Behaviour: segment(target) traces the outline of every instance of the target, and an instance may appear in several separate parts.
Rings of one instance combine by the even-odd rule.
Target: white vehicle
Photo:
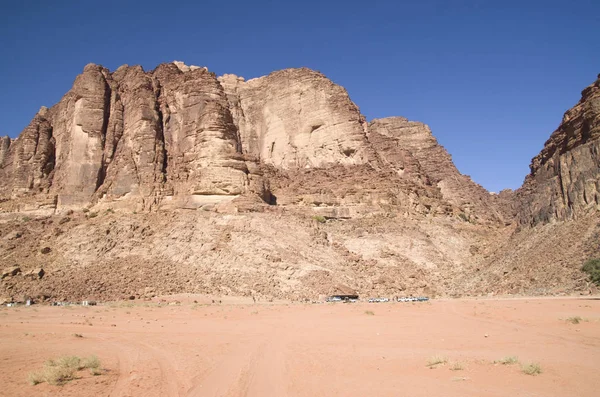
[[[389,298],[371,298],[367,301],[370,303],[388,302],[389,302]]]

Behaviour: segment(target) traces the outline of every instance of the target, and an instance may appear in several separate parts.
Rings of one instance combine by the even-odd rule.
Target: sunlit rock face
[[[566,219],[599,209],[599,193],[600,79],[583,91],[581,102],[566,113],[562,124],[553,134],[540,154],[532,161],[531,172],[520,191],[492,195],[457,170],[446,150],[440,146],[427,125],[400,117],[391,117],[367,122],[344,89],[317,72],[304,68],[283,70],[250,80],[230,74],[218,77],[205,67],[189,66],[176,60],[146,72],[139,66],[124,65],[112,72],[98,65],[88,64],[59,103],[49,109],[43,106],[17,139],[0,138],[0,197],[10,210],[35,209],[36,205],[57,210],[99,205],[143,210],[187,208],[212,208],[230,203],[235,207],[244,203],[283,204],[341,208],[322,208],[316,212],[353,214],[392,204],[409,212],[451,215],[462,214],[469,219],[509,224],[516,216],[522,225]],[[366,208],[359,211],[345,207],[361,205]]]
[[[519,221],[523,224],[535,224],[576,218],[600,210],[600,75],[598,80],[583,90],[581,100],[571,109],[566,112],[558,129],[552,133],[541,152],[532,161],[530,166],[531,172],[526,178],[523,186],[517,193],[519,200]]]

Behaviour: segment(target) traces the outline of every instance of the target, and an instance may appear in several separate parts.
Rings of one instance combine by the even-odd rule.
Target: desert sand
[[[597,396],[600,389],[600,298],[432,300],[428,303],[276,304],[225,301],[218,303],[188,297],[177,302],[126,302],[87,307],[61,307],[37,306],[0,309],[0,396],[398,396],[583,396]],[[65,355],[87,356],[93,354],[99,356],[104,370],[98,377],[81,370],[79,378],[59,387],[43,383],[33,386],[26,381],[28,373],[41,368],[46,360]],[[539,363],[543,372],[535,377],[521,372],[522,364]],[[509,356],[517,356],[520,363],[511,365],[493,363]],[[446,357],[447,363],[427,366],[434,356]],[[565,320],[576,316],[583,318],[577,325]]]

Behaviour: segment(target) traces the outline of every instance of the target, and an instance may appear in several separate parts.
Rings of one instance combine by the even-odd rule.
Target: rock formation
[[[519,220],[521,224],[533,225],[553,221],[561,221],[578,217],[591,212],[600,211],[600,74],[595,82],[583,90],[581,100],[571,109],[566,112],[558,129],[554,131],[540,153],[532,161],[530,166],[531,172],[526,178],[522,187],[517,193],[519,200]]]
[[[425,125],[398,118],[376,120],[369,124],[343,88],[333,83],[321,74],[305,68],[283,70],[249,81],[233,75],[216,76],[205,68],[175,62],[161,65],[149,73],[140,67],[124,65],[112,73],[99,65],[87,65],[68,93],[51,109],[43,108],[16,141],[2,141],[2,193],[5,199],[38,196],[54,202],[60,211],[94,205],[140,209],[199,208],[254,195],[267,203],[273,201],[268,183],[282,187],[281,179],[298,178],[312,170],[338,169],[341,173],[330,172],[319,179],[320,197],[314,198],[308,187],[288,192],[279,189],[281,203],[329,204],[333,206],[402,202],[414,208],[420,205],[414,194],[434,198],[439,201],[426,207],[446,208],[440,212],[452,213],[448,206],[456,206],[456,212],[476,213],[484,219],[491,205],[487,192],[457,171],[447,153],[435,140]],[[378,171],[369,175],[371,195],[357,200],[354,184],[362,178],[360,169]],[[348,188],[326,193],[323,185],[335,185],[341,174],[348,182]],[[360,167],[350,173],[342,167]],[[390,171],[395,174],[391,181],[387,175]],[[270,181],[263,175],[269,173]]]
[[[19,267],[24,272],[5,276],[0,284],[0,295],[37,294],[54,299],[107,299],[184,292],[304,299],[348,289],[363,294],[401,294],[479,295],[491,293],[543,294],[588,291],[590,287],[578,268],[585,259],[600,256],[600,79],[583,91],[581,102],[568,112],[533,163],[522,189],[492,195],[457,170],[450,157],[425,124],[396,116],[367,122],[344,89],[317,72],[305,68],[282,70],[250,81],[234,75],[217,76],[204,68],[175,61],[149,71],[125,65],[112,72],[98,65],[88,64],[61,101],[49,109],[43,106],[17,139],[0,138],[0,253],[0,268]]]

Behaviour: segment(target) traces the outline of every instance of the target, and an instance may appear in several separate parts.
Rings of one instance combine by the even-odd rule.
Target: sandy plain
[[[124,302],[88,307],[59,307],[37,306],[0,309],[0,396],[407,396],[544,396],[597,396],[600,389],[600,298],[499,299],[433,300],[428,303],[272,304],[230,300],[212,304],[212,300],[186,296],[177,298],[178,302]],[[99,377],[80,370],[79,378],[59,387],[43,383],[33,386],[26,381],[28,373],[42,368],[46,360],[65,355],[87,356],[93,354],[100,358],[103,370]],[[543,373],[533,376],[522,373],[522,364],[539,363]],[[493,362],[516,355],[520,362],[509,366]],[[447,359],[446,363],[427,366],[434,356]],[[567,318],[582,317],[578,324],[570,323]]]

